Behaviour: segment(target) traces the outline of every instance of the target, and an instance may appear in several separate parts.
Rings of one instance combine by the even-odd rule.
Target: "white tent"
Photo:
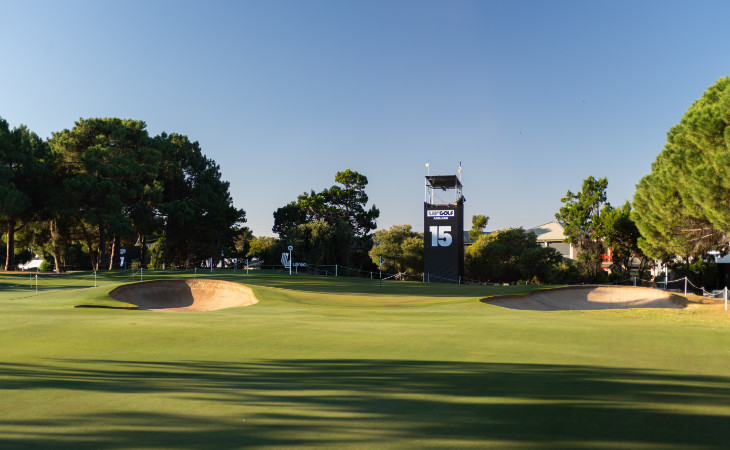
[[[20,269],[25,271],[30,270],[39,270],[41,265],[42,264],[44,260],[42,259],[35,258],[33,259],[27,263],[18,265]]]

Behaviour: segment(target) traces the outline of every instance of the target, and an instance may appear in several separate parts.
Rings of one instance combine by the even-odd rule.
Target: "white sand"
[[[682,297],[662,290],[640,287],[614,286],[580,286],[542,290],[525,295],[491,297],[481,300],[486,303],[511,309],[545,311],[574,310],[590,310],[640,308],[682,308],[686,307]]]
[[[251,288],[235,283],[216,280],[165,280],[161,281],[152,281],[129,284],[117,287],[108,294],[116,300],[136,305],[141,309],[160,311],[208,311],[226,308],[251,305],[258,302]]]

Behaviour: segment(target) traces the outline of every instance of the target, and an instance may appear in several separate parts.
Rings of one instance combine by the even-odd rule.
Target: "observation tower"
[[[463,221],[463,206],[465,199],[462,193],[462,186],[460,174],[461,166],[458,175],[426,175],[425,180],[424,228],[424,282],[447,282],[460,283],[464,273],[464,244]]]

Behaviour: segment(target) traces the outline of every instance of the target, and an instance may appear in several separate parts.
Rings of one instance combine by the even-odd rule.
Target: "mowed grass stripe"
[[[105,296],[111,287],[68,289],[35,298],[14,299],[15,292],[0,291],[0,337],[3,347],[0,366],[0,447],[25,447],[135,448],[287,447],[294,445],[346,447],[487,446],[522,448],[608,447],[613,448],[722,448],[730,435],[730,341],[728,316],[714,304],[686,310],[644,310],[573,312],[514,311],[479,303],[479,298],[509,292],[526,292],[530,287],[459,286],[371,280],[259,274],[247,276],[217,273],[196,275],[241,282],[251,286],[261,302],[255,306],[197,313],[182,313],[76,308],[80,304],[119,305]],[[170,279],[177,275],[151,272],[144,279]],[[104,274],[110,283],[121,281],[122,274]]]

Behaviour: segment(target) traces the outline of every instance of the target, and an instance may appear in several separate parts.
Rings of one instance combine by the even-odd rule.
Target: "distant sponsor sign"
[[[455,215],[455,210],[451,209],[449,210],[427,210],[427,216],[430,217],[454,217]]]
[[[449,220],[455,217],[455,210],[427,210],[427,220],[444,221]]]

